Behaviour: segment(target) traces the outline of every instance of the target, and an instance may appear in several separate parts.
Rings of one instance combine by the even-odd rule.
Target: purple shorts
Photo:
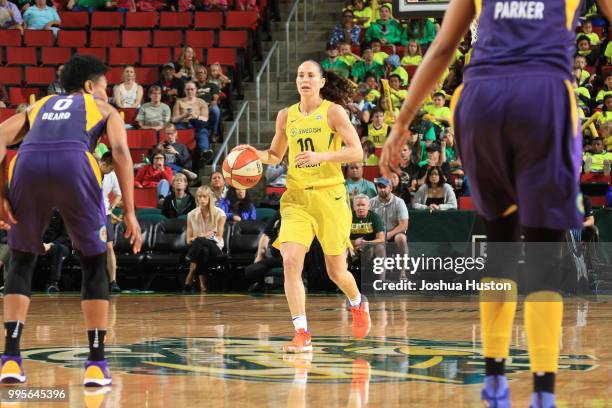
[[[75,249],[79,250],[86,256],[97,255],[106,252],[106,217],[102,193],[100,172],[96,162],[92,155],[82,150],[37,151],[32,148],[19,152],[9,167],[9,188],[8,195],[17,223],[8,231],[8,243],[11,249],[39,254],[43,254],[42,237],[48,225],[53,208],[57,208],[63,219]]]
[[[458,149],[464,169],[469,181],[475,207],[479,213],[488,220],[493,220],[501,217],[517,205],[520,225],[537,228],[566,229],[581,227],[583,219],[582,198],[579,185],[582,145],[582,140],[575,99],[570,82],[554,77],[527,75],[501,78],[472,79],[466,82],[463,89],[457,93],[454,111],[454,125]]]

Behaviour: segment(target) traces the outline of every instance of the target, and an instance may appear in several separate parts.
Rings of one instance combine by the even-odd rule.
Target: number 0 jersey
[[[333,103],[324,99],[322,103],[314,112],[306,116],[299,111],[299,103],[289,106],[286,127],[286,134],[288,141],[289,152],[288,160],[287,189],[304,189],[310,187],[326,187],[345,183],[341,168],[341,163],[323,162],[315,165],[296,167],[295,162],[295,156],[303,151],[330,152],[341,150],[342,144],[341,137],[332,130],[328,123],[328,109]]]

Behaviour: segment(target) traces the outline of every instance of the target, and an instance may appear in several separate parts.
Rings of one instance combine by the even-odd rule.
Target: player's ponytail
[[[308,61],[313,63],[318,67],[321,77],[326,80],[324,87],[320,91],[321,97],[332,102],[342,106],[342,107],[346,107],[350,101],[354,92],[355,85],[349,80],[336,74],[333,72],[324,70],[320,63],[313,60]]]

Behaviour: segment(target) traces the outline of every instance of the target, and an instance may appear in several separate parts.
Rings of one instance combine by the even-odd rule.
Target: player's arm
[[[15,144],[22,140],[27,131],[27,112],[22,112],[11,117],[0,124],[0,213],[0,228],[9,230],[11,225],[17,222],[14,216],[6,195],[5,185],[6,181],[6,168],[5,163],[7,150],[8,146]]]
[[[288,146],[288,142],[285,130],[288,114],[288,109],[284,108],[278,113],[275,126],[275,133],[269,149],[265,150],[258,150],[249,145],[238,145],[232,150],[248,149],[254,151],[263,164],[270,164],[275,165],[280,163],[285,155]]]
[[[609,21],[612,20],[612,3],[608,0],[598,0],[598,4],[599,8],[605,15]]]
[[[452,0],[445,14],[442,26],[416,72],[408,91],[408,95],[404,101],[399,116],[396,120],[391,133],[384,146],[380,162],[382,176],[389,177],[391,171],[397,171],[400,154],[403,146],[408,140],[408,128],[425,99],[436,85],[445,70],[453,60],[457,46],[467,31],[475,15],[474,0]]]

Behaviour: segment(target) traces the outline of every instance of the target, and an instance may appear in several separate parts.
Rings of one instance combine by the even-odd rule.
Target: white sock
[[[298,315],[300,316],[296,316],[292,317],[293,324],[296,331],[300,329],[304,329],[304,331],[307,331],[307,319],[305,315]]]
[[[356,307],[360,306],[362,298],[360,293],[356,299],[352,299],[350,298],[348,299],[350,304],[352,307]]]

